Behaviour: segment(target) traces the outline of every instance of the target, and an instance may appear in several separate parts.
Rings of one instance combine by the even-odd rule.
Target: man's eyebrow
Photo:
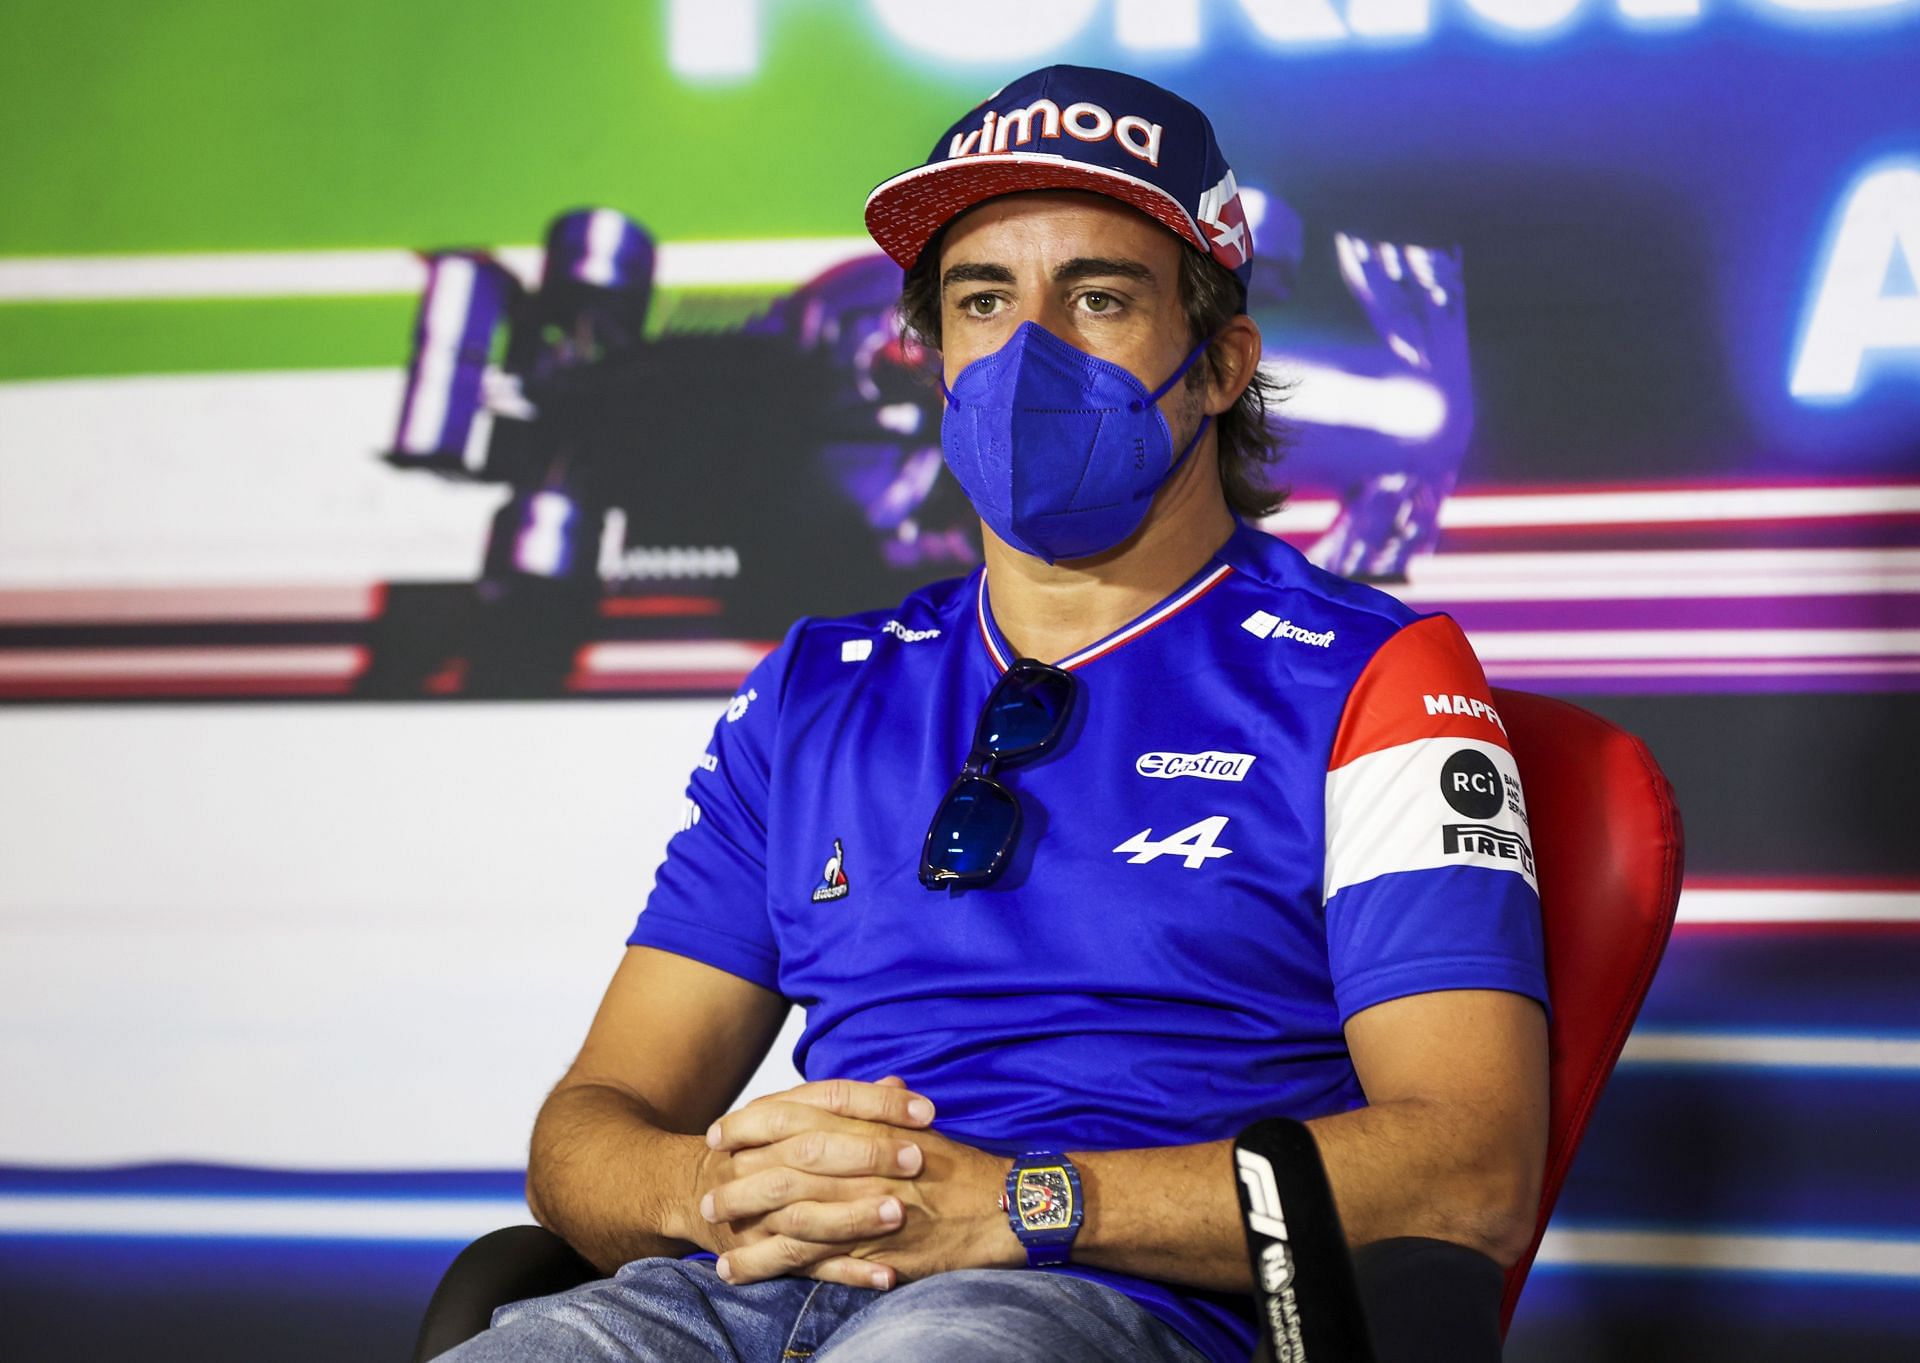
[[[1064,262],[1053,272],[1056,283],[1068,283],[1090,278],[1120,277],[1151,285],[1157,281],[1152,269],[1139,261],[1123,259],[1078,257]]]
[[[1076,257],[1063,263],[1054,270],[1053,278],[1056,283],[1069,283],[1091,278],[1124,278],[1151,285],[1158,281],[1154,271],[1142,262],[1130,259],[1087,257]],[[947,268],[942,277],[942,290],[966,282],[1014,283],[1014,272],[1002,265],[987,263],[961,263]]]
[[[973,282],[1014,283],[1015,279],[1013,272],[1005,266],[985,263],[962,263],[949,267],[942,276],[942,291],[958,283]]]

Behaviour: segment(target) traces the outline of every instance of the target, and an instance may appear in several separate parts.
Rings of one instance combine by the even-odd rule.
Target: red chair
[[[1573,703],[1497,688],[1493,699],[1503,718],[1525,789],[1543,908],[1549,993],[1554,1007],[1549,1030],[1551,1103],[1548,1153],[1534,1234],[1525,1255],[1507,1271],[1499,1325],[1504,1333],[1593,1107],[1624,1045],[1670,935],[1679,893],[1683,856],[1682,830],[1670,785],[1641,741]],[[449,1270],[427,1311],[414,1357],[420,1363],[482,1330],[494,1306],[566,1288],[598,1275],[561,1240],[536,1226],[497,1231],[468,1247]],[[1414,1256],[1398,1263],[1368,1266],[1363,1250],[1362,1274],[1371,1300],[1410,1296],[1392,1274],[1452,1271],[1446,1256]]]
[[[1549,995],[1554,1008],[1549,1030],[1551,1106],[1547,1162],[1533,1237],[1525,1254],[1507,1272],[1500,1327],[1507,1327],[1581,1137],[1646,995],[1670,935],[1680,890],[1684,842],[1672,788],[1643,742],[1579,706],[1551,698],[1498,688],[1492,692],[1515,755],[1527,800],[1542,902]]]

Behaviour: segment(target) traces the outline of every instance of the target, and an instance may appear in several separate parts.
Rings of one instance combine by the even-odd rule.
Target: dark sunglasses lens
[[[1059,669],[1018,664],[998,681],[983,713],[976,737],[976,749],[983,749],[1002,759],[1043,747],[1056,738],[1065,721],[1072,697],[1073,678]]]
[[[928,887],[980,881],[991,874],[1012,844],[1019,820],[1018,808],[1009,792],[998,783],[983,777],[966,777],[957,782],[944,799],[928,832],[920,878]]]

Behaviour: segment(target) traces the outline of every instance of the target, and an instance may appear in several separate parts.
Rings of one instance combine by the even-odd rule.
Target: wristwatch
[[[1084,1202],[1077,1168],[1065,1154],[1051,1151],[1032,1151],[1018,1156],[1010,1169],[1001,1202],[1013,1231],[1025,1248],[1030,1269],[1066,1264],[1084,1218]]]

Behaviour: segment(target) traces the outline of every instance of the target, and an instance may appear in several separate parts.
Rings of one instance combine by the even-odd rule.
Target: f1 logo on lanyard
[[[1316,1144],[1304,1124],[1286,1119],[1270,1119],[1248,1126],[1235,1141],[1234,1154],[1244,1226],[1256,1287],[1262,1344],[1257,1363],[1373,1363],[1374,1355],[1344,1234]]]

